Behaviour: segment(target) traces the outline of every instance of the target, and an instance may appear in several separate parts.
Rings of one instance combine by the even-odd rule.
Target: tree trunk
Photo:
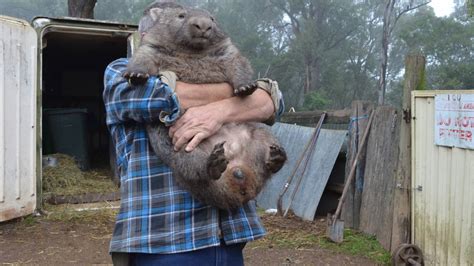
[[[73,17],[84,18],[93,19],[94,17],[94,10],[97,0],[68,0],[68,16]]]
[[[386,81],[388,58],[388,52],[391,34],[391,26],[392,28],[391,22],[393,14],[395,4],[396,0],[388,0],[387,4],[384,11],[383,24],[382,46],[381,51],[381,57],[380,76],[378,84],[378,102],[379,106],[384,104],[386,89]]]
[[[305,97],[311,90],[312,86],[312,68],[310,60],[306,60],[305,65],[305,78],[304,89],[304,93]]]

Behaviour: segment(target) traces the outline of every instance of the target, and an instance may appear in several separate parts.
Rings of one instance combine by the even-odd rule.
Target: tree
[[[98,0],[68,0],[68,16],[73,17],[86,18],[93,19],[94,17],[94,9],[96,5],[97,1]]]
[[[474,44],[471,39],[474,34],[474,23],[469,21],[463,21],[454,16],[446,17],[436,17],[432,10],[420,10],[411,16],[407,16],[401,22],[397,35],[401,42],[398,46],[404,46],[405,50],[399,53],[421,52],[426,56],[427,62],[427,68],[426,75],[428,87],[435,89],[474,89],[474,62],[472,59],[472,52],[474,49]]]
[[[401,0],[386,0],[386,3],[383,14],[383,24],[381,53],[380,74],[378,85],[378,104],[383,105],[385,100],[386,86],[387,70],[389,47],[392,33],[398,21],[402,15],[410,11],[414,10],[431,2],[430,0],[425,1],[417,4],[414,0],[405,1]]]
[[[0,0],[0,14],[19,18],[31,21],[34,17],[39,16],[57,17],[66,15],[66,2],[63,0],[43,0],[39,1],[19,0]]]

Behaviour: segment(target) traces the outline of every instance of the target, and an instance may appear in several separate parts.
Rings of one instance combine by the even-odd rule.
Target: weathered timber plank
[[[393,203],[394,191],[396,184],[396,176],[398,156],[398,149],[400,129],[400,116],[399,111],[392,107],[382,106],[377,108],[371,129],[367,147],[366,160],[363,190],[360,214],[360,223],[359,230],[375,236],[385,249],[390,251],[393,219]]]
[[[280,122],[308,126],[315,126],[319,120],[324,111],[307,111],[303,112],[285,113],[281,116]],[[345,124],[349,123],[349,119],[351,114],[351,109],[344,109],[342,110],[337,110],[327,111],[327,115],[324,122],[326,124]]]
[[[345,223],[346,227],[357,229],[359,228],[359,221],[361,198],[363,187],[363,179],[365,164],[365,151],[366,147],[362,147],[362,151],[356,169],[355,177],[351,183],[344,203],[341,216]],[[350,126],[348,150],[348,157],[346,161],[346,176],[349,172],[359,148],[359,144],[366,129],[369,115],[373,108],[373,103],[362,101],[354,101],[352,104],[352,113],[351,118],[354,119]]]
[[[399,188],[395,190],[394,199],[394,214],[392,236],[391,251],[394,251],[401,243],[410,243],[411,233],[411,216],[410,212],[411,202],[410,198],[411,176],[411,123],[412,118],[411,111],[411,91],[417,89],[423,89],[423,84],[425,84],[425,58],[420,55],[411,55],[406,57],[405,64],[406,67],[402,106],[404,114],[400,129],[399,154],[397,174],[397,179],[396,183]]]

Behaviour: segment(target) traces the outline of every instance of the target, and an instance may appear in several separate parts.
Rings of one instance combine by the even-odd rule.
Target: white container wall
[[[439,122],[439,116],[435,116],[435,96],[442,94],[474,94],[474,91],[415,91],[412,95],[412,113],[413,119],[412,136],[413,143],[412,152],[412,241],[424,251],[426,265],[474,265],[474,150],[465,148],[449,147],[435,145],[435,123]],[[466,124],[468,131],[474,132],[474,108],[468,115],[462,115],[472,122],[472,124]],[[468,134],[456,136],[464,139]]]
[[[32,213],[36,207],[36,115],[37,57],[37,40],[36,33],[27,22],[0,16],[0,222]]]

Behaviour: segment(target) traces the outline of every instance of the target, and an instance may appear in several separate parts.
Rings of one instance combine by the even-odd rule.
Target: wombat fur
[[[161,123],[147,124],[147,130],[152,148],[165,164],[171,167],[178,183],[190,192],[194,197],[203,202],[224,209],[236,208],[255,198],[271,175],[280,170],[286,160],[286,154],[272,134],[261,123],[226,123],[216,134],[201,142],[195,150],[188,153],[183,150],[175,152],[168,134],[168,128]],[[244,58],[208,12],[204,10],[191,8],[172,3],[167,5],[156,5],[146,10],[145,15],[154,22],[143,38],[140,46],[130,60],[124,75],[133,83],[140,83],[146,80],[148,76],[158,74],[160,70],[174,71],[180,80],[189,83],[216,83],[227,82],[233,86],[235,95],[240,96],[251,94],[256,88],[252,80],[252,70],[248,60]]]

